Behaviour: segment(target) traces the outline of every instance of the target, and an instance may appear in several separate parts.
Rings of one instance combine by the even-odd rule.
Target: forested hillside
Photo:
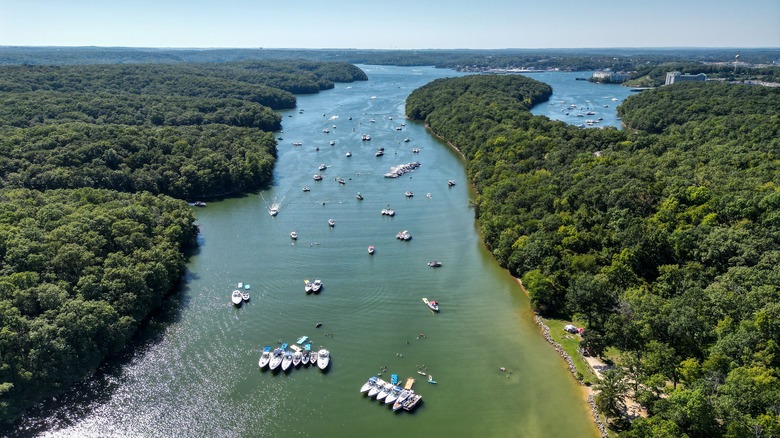
[[[62,391],[92,373],[105,358],[125,347],[143,320],[177,284],[185,265],[187,248],[194,244],[197,231],[194,213],[184,200],[216,195],[238,194],[264,187],[272,181],[276,150],[274,132],[280,129],[281,117],[274,109],[295,107],[294,93],[312,93],[333,87],[333,81],[366,80],[365,73],[350,64],[289,61],[276,63],[144,65],[32,66],[0,67],[0,431],[34,403]]]
[[[432,130],[457,146],[466,156],[469,176],[477,189],[477,219],[486,243],[498,260],[527,285],[534,308],[542,314],[578,319],[585,324],[584,347],[593,354],[601,354],[608,348],[617,352],[618,370],[602,383],[597,403],[626,436],[738,437],[780,435],[780,321],[780,117],[777,112],[778,89],[722,84],[666,87],[630,97],[621,109],[627,123],[658,132],[606,129],[582,129],[530,115],[516,99],[508,99],[501,81],[490,91],[489,81],[505,79],[469,77],[435,82],[413,92],[407,102],[407,115],[426,121]],[[630,388],[651,416],[626,426],[620,418],[621,399]],[[461,94],[466,81],[481,81],[484,91],[481,95]]]

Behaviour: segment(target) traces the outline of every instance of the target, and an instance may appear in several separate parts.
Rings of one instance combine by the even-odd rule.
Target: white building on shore
[[[700,73],[696,75],[682,74],[678,71],[674,71],[672,72],[668,72],[666,76],[665,85],[669,85],[673,84],[677,82],[688,81],[707,81],[707,75],[703,73]]]

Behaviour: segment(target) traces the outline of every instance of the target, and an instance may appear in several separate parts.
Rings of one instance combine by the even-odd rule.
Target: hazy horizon
[[[488,0],[478,4],[458,0],[418,2],[400,0],[392,4],[337,0],[322,4],[288,3],[263,4],[247,0],[229,0],[216,4],[212,2],[172,0],[163,2],[148,0],[130,2],[75,0],[34,0],[28,1],[0,0],[0,46],[203,49],[462,50],[641,49],[780,48],[780,3],[775,0],[747,0],[737,6],[724,0],[714,0],[704,5],[660,0],[651,6],[608,0],[593,5],[569,0],[544,3],[515,0]]]

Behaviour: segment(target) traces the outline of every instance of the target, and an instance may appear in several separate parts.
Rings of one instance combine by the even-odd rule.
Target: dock
[[[404,389],[411,390],[414,383],[415,383],[415,379],[410,377],[408,377],[404,385]]]

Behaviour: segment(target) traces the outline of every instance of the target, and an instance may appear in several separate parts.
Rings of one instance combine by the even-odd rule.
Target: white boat
[[[282,362],[284,355],[283,350],[279,348],[278,348],[273,351],[271,358],[269,362],[269,369],[273,370],[277,368]]]
[[[363,195],[358,192],[356,196],[357,201],[358,200],[362,200],[364,199]]]
[[[308,192],[310,191],[310,187],[308,186],[306,186],[302,188],[303,192]]]
[[[432,310],[436,312],[440,311],[439,310],[439,306],[437,301],[433,300],[429,300],[426,298],[422,298],[422,301]]]
[[[298,236],[297,232],[296,231],[292,231],[290,234],[291,239],[296,240],[297,240]]]
[[[404,230],[398,233],[397,232],[396,238],[400,240],[407,241],[411,240],[412,238],[411,234],[406,230]]]
[[[368,379],[368,380],[360,389],[360,393],[367,393],[375,383],[379,377],[373,376]]]
[[[381,214],[384,215],[391,216],[391,217],[395,215],[395,211],[391,209],[382,209]]]
[[[318,358],[318,354],[316,351],[312,351],[310,354],[310,358],[309,362],[313,365],[317,363]]]
[[[413,197],[414,196],[413,192],[409,191],[406,191],[405,194],[406,197],[409,198]]]
[[[260,356],[258,364],[260,368],[262,368],[266,367],[269,363],[271,359],[272,355],[271,348],[270,346],[265,346]]]
[[[286,370],[292,365],[293,359],[293,353],[290,351],[285,351],[281,364],[282,370]]]
[[[371,139],[370,135],[366,134],[363,134],[361,140],[364,141],[370,141]]]
[[[408,138],[406,138],[402,141],[406,142],[410,142],[410,139]]]
[[[322,171],[327,169],[327,166],[323,163],[319,166],[319,170]]]
[[[393,387],[390,393],[386,396],[385,400],[385,404],[393,404],[397,399],[400,394],[403,390],[403,388],[399,386],[395,385],[393,385]]]
[[[377,378],[374,382],[373,386],[369,389],[368,394],[369,397],[375,397],[382,389],[386,383],[383,379],[381,379]]]
[[[330,133],[330,130],[328,128],[324,128],[326,129],[323,129],[323,133]]]
[[[237,285],[238,289],[242,289],[243,287],[243,282],[239,282]]]
[[[379,157],[384,155],[384,151],[382,150],[378,150],[375,152],[375,156]]]
[[[379,401],[383,401],[392,390],[394,386],[389,383],[387,381],[375,398]]]
[[[427,263],[428,266],[431,267],[440,267],[442,266],[442,262],[434,260]]]
[[[337,181],[338,183],[343,185],[345,184],[345,180],[342,178],[338,178]]]
[[[409,389],[403,389],[395,401],[393,405],[393,411],[396,411],[402,408],[404,403],[409,396],[414,395],[414,391],[413,391]]]
[[[292,145],[295,146],[302,146],[302,142],[293,142]]]
[[[455,185],[455,180],[451,179],[449,179],[448,182],[448,186],[451,187]]]
[[[276,216],[278,213],[278,208],[276,207],[271,207],[269,210],[269,214],[272,216]]]
[[[312,176],[315,181],[321,181],[323,178],[324,177],[320,174],[316,174]]]
[[[413,148],[412,151],[414,153],[418,153],[420,152],[420,148]]]
[[[305,292],[308,293],[312,291],[314,283],[308,280],[304,280],[305,286]]]
[[[418,394],[414,394],[406,399],[403,404],[403,409],[409,411],[413,410],[420,402],[422,398],[422,396]]]
[[[328,220],[328,224],[330,227],[334,227],[335,225],[335,221],[334,219],[330,219]]]
[[[313,283],[312,284],[311,291],[316,293],[319,292],[323,284],[320,279],[315,279]]]
[[[249,293],[246,291],[242,291],[244,292],[241,292],[242,299],[244,302],[249,301],[250,297]]]
[[[309,364],[310,360],[310,356],[311,354],[310,350],[306,349],[302,354],[301,360],[301,364],[305,366]]]
[[[370,254],[374,254],[375,250],[375,249],[373,245],[370,245],[368,248],[368,253]]]
[[[324,349],[320,349],[318,352],[317,365],[321,370],[323,370],[327,368],[329,364],[330,359],[330,355],[328,350]]]
[[[295,351],[294,355],[293,353],[292,363],[294,367],[298,367],[301,363],[303,355],[304,354],[300,351]]]
[[[351,151],[350,153],[349,151],[345,153],[346,157],[350,157],[352,156]]]
[[[335,141],[334,140],[330,140],[329,143],[331,145],[335,145]]]
[[[234,290],[231,295],[231,300],[234,306],[240,306],[243,302],[243,298],[240,290]]]

